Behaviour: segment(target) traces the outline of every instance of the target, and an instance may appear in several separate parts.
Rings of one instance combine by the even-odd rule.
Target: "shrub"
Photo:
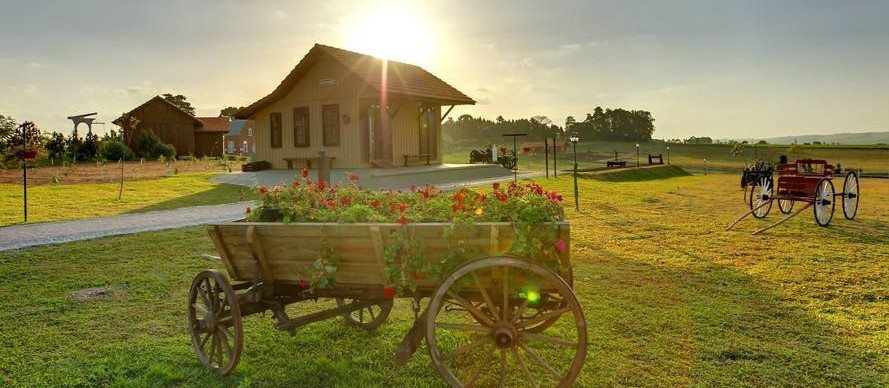
[[[153,132],[147,131],[142,131],[137,142],[139,151],[140,150],[143,157],[147,156],[156,157],[153,151],[157,145],[161,143],[160,139]]]
[[[158,142],[153,147],[150,153],[152,157],[159,157],[163,156],[167,159],[172,159],[176,155],[176,151],[174,145]]]
[[[121,159],[126,160],[130,160],[134,158],[134,153],[131,149],[121,142],[116,140],[110,140],[102,143],[102,156],[107,160],[116,161]]]

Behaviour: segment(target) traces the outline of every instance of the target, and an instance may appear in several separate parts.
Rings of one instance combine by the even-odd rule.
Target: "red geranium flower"
[[[308,284],[307,283],[304,279],[300,279],[298,285],[299,283],[299,287],[303,290],[305,290],[308,288]]]
[[[246,209],[245,213],[251,213],[252,211],[251,207],[247,206],[249,207],[246,207]]]
[[[329,209],[334,209],[336,206],[336,202],[332,200],[327,201],[327,204],[326,204]]]
[[[384,294],[387,298],[394,299],[396,295],[396,289],[392,287],[385,287],[383,290]]]
[[[302,172],[301,173],[302,178],[307,178],[309,174],[309,172],[307,168],[303,168]]]
[[[374,200],[371,202],[371,206],[375,208],[380,206],[380,202],[378,200]]]
[[[268,188],[264,186],[259,186],[258,189],[259,193],[264,195],[264,194],[268,193]]]

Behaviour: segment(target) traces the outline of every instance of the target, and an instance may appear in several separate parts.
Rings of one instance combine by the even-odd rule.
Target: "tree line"
[[[583,121],[578,121],[572,116],[567,117],[564,126],[555,125],[547,116],[534,116],[527,118],[508,120],[500,116],[493,120],[464,114],[455,119],[450,117],[442,124],[443,134],[449,142],[457,141],[486,144],[511,133],[526,133],[525,140],[538,141],[559,136],[567,140],[568,136],[577,135],[584,141],[637,141],[646,142],[651,140],[654,129],[654,119],[650,112],[641,110],[607,109],[596,107],[592,113],[587,113]]]

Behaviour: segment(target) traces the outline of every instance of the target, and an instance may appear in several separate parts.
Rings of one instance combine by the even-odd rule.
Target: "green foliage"
[[[66,150],[67,142],[64,135],[58,132],[52,132],[49,139],[46,144],[45,148],[49,154],[48,157],[55,159],[60,159],[66,156]]]
[[[5,150],[8,146],[18,125],[15,120],[11,117],[0,114],[0,151]]]
[[[77,152],[80,160],[89,160],[94,159],[98,156],[102,156],[99,154],[100,148],[100,142],[98,136],[90,131],[89,130],[81,143],[79,148]]]
[[[158,142],[152,148],[150,154],[151,158],[159,158],[163,157],[167,160],[171,160],[176,156],[176,151],[174,146],[166,143]]]
[[[134,158],[135,154],[131,149],[121,142],[117,140],[102,141],[102,156],[107,160],[116,161],[121,160],[130,160]]]
[[[235,113],[239,110],[244,108],[243,107],[239,108],[233,107],[232,105],[221,110],[219,116],[221,117],[225,117],[234,118]]]
[[[192,116],[196,115],[195,114],[195,108],[187,101],[187,97],[183,95],[173,95],[168,93],[160,96],[167,101],[174,105],[184,112]]]

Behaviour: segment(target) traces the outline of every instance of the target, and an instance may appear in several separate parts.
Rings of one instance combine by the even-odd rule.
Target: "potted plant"
[[[12,143],[16,154],[23,160],[32,160],[36,158],[38,153],[38,149],[41,143],[42,136],[41,132],[33,122],[27,121],[19,125],[16,129],[13,135],[13,139]]]

